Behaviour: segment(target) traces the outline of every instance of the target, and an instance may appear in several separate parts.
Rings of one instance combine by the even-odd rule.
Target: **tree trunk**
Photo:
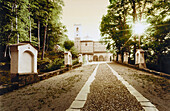
[[[47,34],[46,38],[46,42],[47,40],[46,45],[46,53],[48,49],[48,47],[49,39]]]
[[[136,9],[135,0],[132,0],[132,4],[133,14],[133,22],[135,25],[136,19],[137,21]],[[133,56],[134,58],[134,62],[135,64],[135,60],[136,56],[135,58],[136,48],[136,35],[134,38],[134,43],[135,41],[134,46]]]
[[[40,20],[38,18],[38,49],[40,52]]]
[[[29,37],[31,43],[31,18],[29,14],[30,27],[29,30]],[[29,13],[30,11],[30,4],[29,6]]]
[[[44,59],[45,47],[46,40],[47,30],[47,21],[45,27],[44,31],[44,35],[43,46],[41,59],[42,61]]]
[[[18,29],[17,18],[17,7],[16,0],[15,1],[15,6],[16,18],[16,25],[17,37],[17,43],[19,43],[19,35],[17,29]]]

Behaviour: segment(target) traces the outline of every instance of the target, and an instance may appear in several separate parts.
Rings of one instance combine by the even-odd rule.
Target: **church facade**
[[[77,24],[73,26],[75,26],[75,39],[74,44],[76,48],[80,55],[81,53],[85,62],[98,61],[110,61],[112,57],[112,54],[107,51],[106,49],[106,45],[103,44],[99,41],[94,41],[89,39],[88,36],[81,40],[80,36],[81,32],[81,25]]]

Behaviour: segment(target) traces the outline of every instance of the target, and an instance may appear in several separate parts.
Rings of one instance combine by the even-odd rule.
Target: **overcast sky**
[[[107,13],[107,7],[109,3],[108,0],[64,0],[65,5],[63,8],[63,17],[62,21],[64,25],[66,25],[68,31],[67,36],[68,34],[69,39],[74,40],[74,24],[80,24],[82,25],[81,38],[82,38],[88,35],[92,40],[99,40],[100,38],[100,33],[99,28],[102,16]]]

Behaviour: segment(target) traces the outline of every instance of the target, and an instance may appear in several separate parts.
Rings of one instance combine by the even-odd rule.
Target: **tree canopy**
[[[169,13],[170,1],[166,0],[110,0],[110,4],[108,8],[107,14],[102,17],[102,19],[100,27],[101,34],[103,38],[107,45],[108,44],[107,48],[112,48],[112,51],[114,48],[114,54],[120,54],[122,55],[122,59],[123,61],[124,51],[129,52],[129,63],[135,64],[135,53],[137,48],[141,48],[145,51],[146,65],[150,68],[155,70],[162,71],[162,66],[165,66],[165,64],[169,64],[170,50],[170,15]],[[135,33],[134,32],[134,26],[138,23],[140,23],[144,25],[144,24],[148,26],[144,33],[139,34]],[[138,26],[138,31],[142,31],[142,27]],[[118,55],[117,58],[118,60]]]
[[[43,54],[42,59],[43,59],[45,51],[52,50],[53,50],[54,45],[61,45],[62,47],[63,41],[63,40],[67,39],[67,35],[64,33],[67,31],[65,26],[61,23],[62,8],[64,4],[63,0],[1,0],[0,3],[0,11],[1,15],[0,20],[0,45],[3,46],[8,46],[8,45],[17,43],[25,41],[30,41],[31,43],[39,48],[39,52],[41,50]]]
[[[122,57],[123,55],[123,51],[127,51],[134,54],[136,50],[136,48],[140,48],[140,47],[147,51],[152,51],[152,60],[154,57],[154,61],[159,61],[161,55],[168,55],[170,46],[169,29],[170,22],[169,13],[170,2],[166,0],[162,1],[163,0],[155,0],[157,1],[151,0],[110,0],[110,4],[108,8],[107,14],[102,17],[102,19],[100,27],[101,34],[104,40],[108,45],[110,48],[111,44],[117,53],[122,53]],[[132,29],[134,24],[138,22],[143,22],[143,21],[150,25],[150,26],[147,31],[143,34],[139,36],[133,33]],[[138,41],[140,41],[140,44],[138,44]],[[155,62],[157,65],[158,63]]]

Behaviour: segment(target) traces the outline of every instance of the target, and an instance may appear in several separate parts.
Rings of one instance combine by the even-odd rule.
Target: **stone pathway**
[[[81,111],[79,110],[86,111],[143,111],[157,111],[156,107],[147,99],[143,96],[136,90],[127,82],[114,70],[106,63],[97,63],[95,64],[85,65],[79,68],[74,69],[61,75],[55,76],[35,84],[27,86],[23,88],[10,93],[5,94],[0,97],[0,111],[36,111],[34,110],[47,111],[49,110],[54,111]]]
[[[69,111],[81,111],[79,110],[88,111],[119,111],[123,110],[132,111],[158,111],[153,104],[149,102],[149,100],[144,97],[136,90],[130,85],[116,72],[107,64],[101,64],[97,66],[95,70],[79,93],[71,105],[69,109],[66,110]]]
[[[107,64],[107,65],[111,70],[115,76],[116,76],[118,80],[122,82],[128,90],[138,101],[138,103],[139,101],[142,106],[144,110],[145,108],[145,111],[158,111],[158,109],[154,106],[156,105],[154,105],[146,98],[142,95],[126,81],[115,71]]]
[[[98,65],[86,65],[67,72],[50,78],[39,82],[32,85],[27,86],[20,89],[0,96],[0,111],[64,111],[69,108],[69,107],[85,83],[96,67]]]
[[[90,93],[88,94],[88,98],[84,107],[82,110],[85,111],[122,111],[120,110],[129,111],[143,111],[143,109],[139,102],[136,100],[134,96],[132,96],[126,88],[113,74],[109,67],[105,64],[100,64],[95,79],[92,84],[90,88]]]
[[[98,64],[91,76],[90,76],[88,80],[83,87],[75,99],[71,105],[69,109],[65,110],[68,111],[78,111],[85,106],[83,105],[85,104],[87,99],[88,93],[90,93],[90,86],[93,81],[95,78],[96,74],[99,64]]]
[[[110,67],[120,75],[125,80],[139,92],[153,104],[154,104],[159,111],[170,111],[170,80],[166,78],[154,75],[154,74],[139,70],[135,69],[131,67],[126,67],[128,66],[124,65],[114,62],[110,63],[108,63]]]

